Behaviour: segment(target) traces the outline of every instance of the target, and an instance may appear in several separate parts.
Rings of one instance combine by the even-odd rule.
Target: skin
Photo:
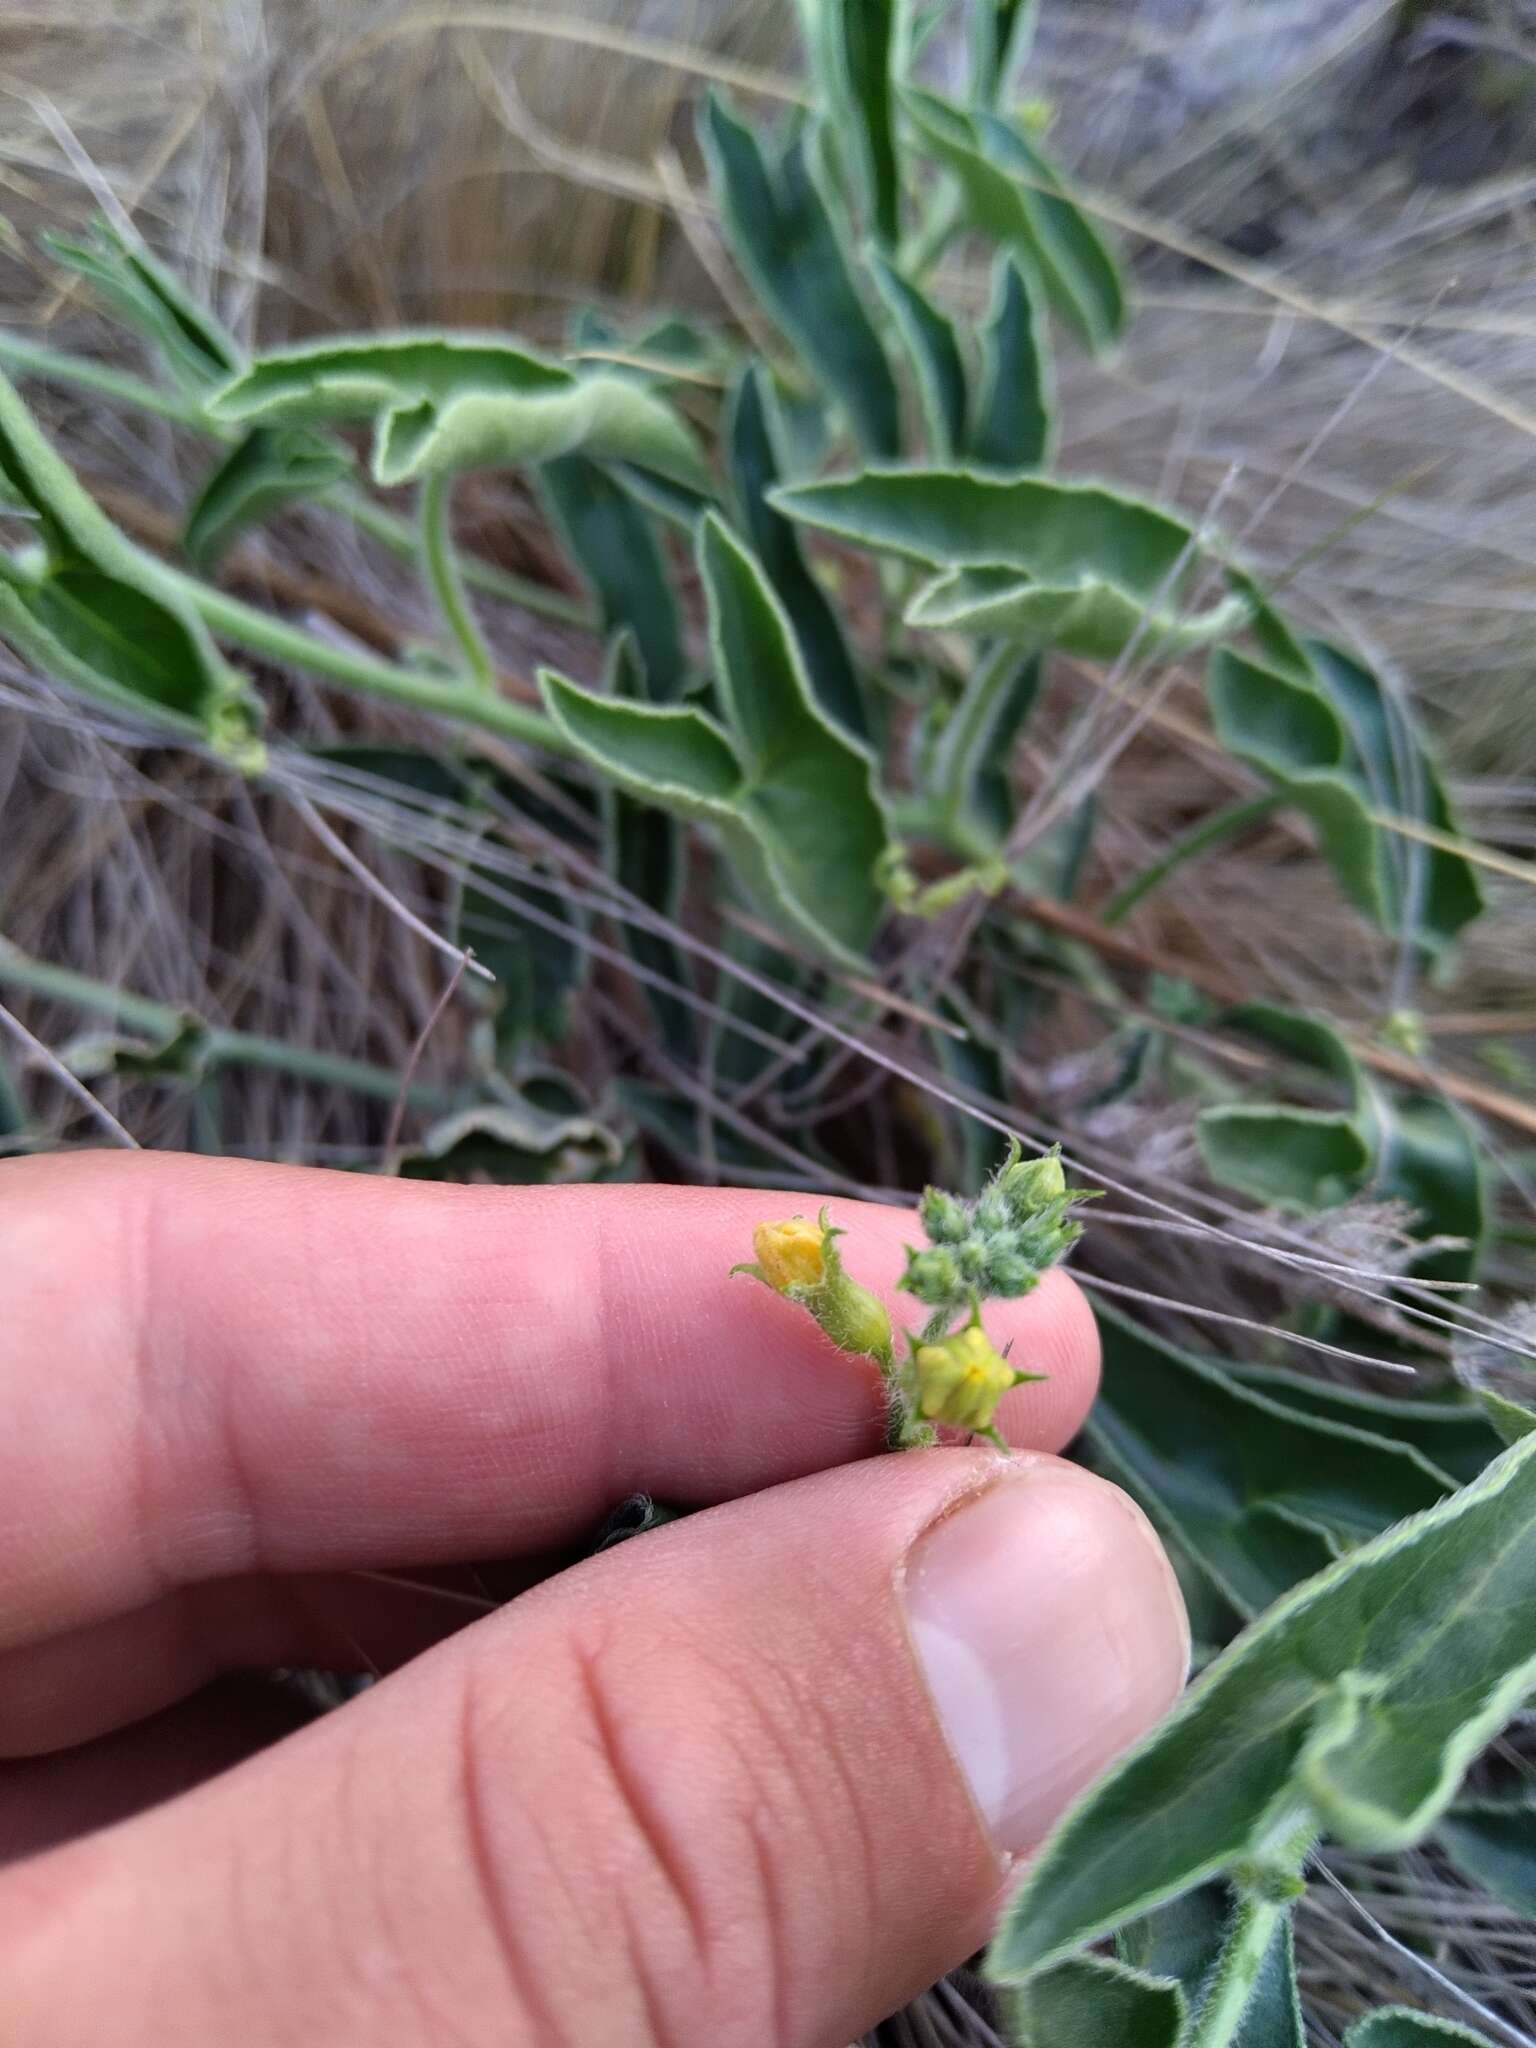
[[[806,1316],[728,1269],[749,1248],[754,1222],[804,1206],[804,1197],[656,1188],[467,1191],[227,1162],[90,1154],[0,1166],[0,1414],[0,2038],[39,2048],[239,2043],[246,2048],[624,2043],[840,2048],[984,1941],[1008,1878],[925,1686],[901,1612],[902,1573],[926,1533],[994,1484],[1045,1481],[1040,1570],[1084,1573],[1083,1607],[1148,1539],[1121,1495],[1055,1460],[1091,1404],[1098,1364],[1092,1314],[1065,1275],[989,1313],[989,1329],[1047,1381],[1006,1396],[997,1419],[1023,1458],[958,1447],[884,1458],[874,1369],[833,1351]],[[896,1284],[909,1217],[834,1202],[851,1270],[906,1315]],[[341,1712],[310,1722],[249,1674],[289,1663],[389,1674]],[[573,1565],[608,1509],[636,1488],[705,1513]],[[1118,1719],[1084,1755],[1100,1764],[1169,1703],[1177,1646],[1147,1658]],[[493,1613],[480,1597],[489,1579],[519,1596]],[[1044,1787],[1041,1823],[1076,1787]]]

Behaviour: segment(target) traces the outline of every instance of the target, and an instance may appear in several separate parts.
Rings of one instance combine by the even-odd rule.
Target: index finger
[[[707,1505],[872,1453],[882,1444],[882,1392],[873,1366],[835,1351],[805,1315],[728,1269],[748,1253],[754,1221],[810,1205],[804,1196],[647,1186],[465,1189],[216,1160],[97,1154],[16,1161],[0,1169],[0,1271],[7,1280],[0,1357],[0,1649],[103,1618],[195,1581],[249,1572],[346,1569],[548,1550],[589,1530],[624,1495],[642,1488],[683,1506]],[[1086,1413],[1097,1370],[1093,1318],[1072,1282],[1051,1273],[1032,1296],[997,1308],[994,1333],[1049,1382],[1010,1396],[1021,1442],[1059,1449]],[[901,1211],[834,1201],[851,1270],[903,1311],[894,1289],[912,1219]]]

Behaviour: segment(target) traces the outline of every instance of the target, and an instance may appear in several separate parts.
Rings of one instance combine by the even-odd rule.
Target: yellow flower
[[[1003,1394],[1028,1375],[1018,1374],[996,1350],[978,1321],[938,1341],[918,1346],[911,1365],[918,1411],[924,1419],[980,1433],[991,1433],[996,1408]]]
[[[754,1248],[763,1278],[778,1292],[785,1293],[791,1288],[813,1288],[821,1285],[827,1275],[823,1228],[801,1217],[793,1217],[782,1222],[757,1224],[753,1237]]]

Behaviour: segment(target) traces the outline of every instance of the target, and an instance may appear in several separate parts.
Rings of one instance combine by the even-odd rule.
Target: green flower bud
[[[1012,1159],[1002,1170],[998,1178],[998,1189],[1006,1198],[1013,1216],[1021,1219],[1029,1213],[1065,1196],[1067,1185],[1058,1145],[1049,1152],[1032,1160]]]
[[[940,1188],[929,1187],[924,1191],[919,1212],[924,1231],[933,1245],[957,1244],[968,1234],[970,1221],[967,1205]]]

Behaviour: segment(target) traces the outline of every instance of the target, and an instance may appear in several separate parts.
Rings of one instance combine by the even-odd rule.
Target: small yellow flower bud
[[[980,1433],[991,1433],[998,1401],[1022,1378],[995,1349],[978,1321],[938,1341],[918,1346],[912,1362],[916,1404],[923,1418]]]
[[[743,1268],[780,1294],[788,1295],[807,1309],[839,1349],[870,1356],[887,1372],[891,1369],[892,1330],[888,1311],[878,1298],[847,1275],[834,1242],[843,1233],[832,1226],[824,1209],[815,1225],[801,1217],[755,1226],[753,1240],[757,1264]]]
[[[762,1277],[778,1292],[785,1293],[791,1288],[815,1288],[827,1277],[823,1228],[802,1217],[793,1217],[780,1222],[758,1224],[754,1230],[753,1243]]]

